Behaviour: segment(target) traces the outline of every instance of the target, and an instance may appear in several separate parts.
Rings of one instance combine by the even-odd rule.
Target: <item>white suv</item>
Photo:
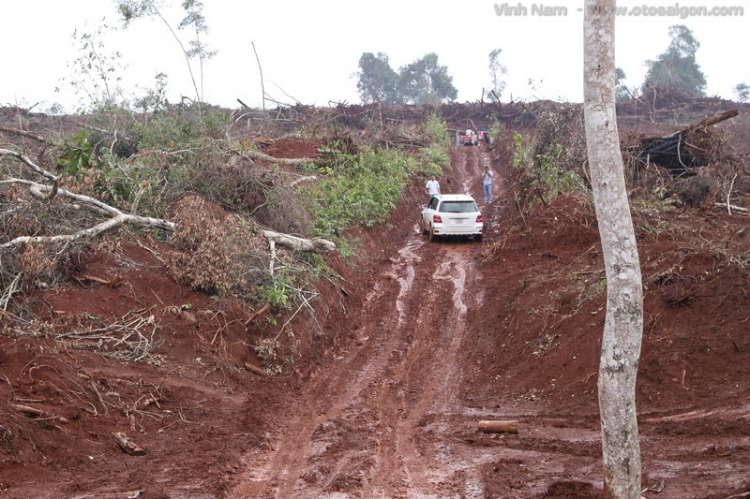
[[[423,234],[429,234],[431,242],[442,236],[471,236],[476,242],[481,242],[483,234],[483,218],[473,197],[465,194],[442,194],[434,196],[430,203],[423,205],[420,220],[420,228]]]

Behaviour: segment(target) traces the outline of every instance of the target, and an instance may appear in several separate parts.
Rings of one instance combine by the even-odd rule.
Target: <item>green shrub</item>
[[[317,183],[315,188],[300,188],[299,192],[307,201],[307,205],[314,217],[315,235],[326,237],[337,234],[353,224],[362,224],[369,227],[386,220],[401,198],[409,176],[417,171],[416,162],[397,150],[377,150],[367,146],[361,148],[357,154],[339,154],[328,162],[318,167],[318,174],[324,176],[323,180]]]

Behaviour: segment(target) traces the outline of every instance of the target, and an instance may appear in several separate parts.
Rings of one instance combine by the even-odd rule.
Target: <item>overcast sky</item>
[[[202,41],[219,53],[204,67],[204,99],[210,103],[236,109],[238,97],[251,106],[261,106],[260,76],[251,43],[255,43],[260,58],[268,94],[280,102],[325,106],[337,102],[359,103],[354,74],[362,52],[386,52],[394,71],[432,51],[438,54],[440,64],[446,65],[458,92],[458,102],[477,101],[489,83],[488,55],[492,49],[502,48],[501,62],[508,68],[502,101],[548,99],[582,101],[583,0],[547,2],[503,2],[483,0],[379,0],[375,1],[339,0],[203,0],[208,33]],[[3,71],[0,80],[0,105],[36,106],[34,111],[44,111],[58,102],[70,113],[79,100],[60,79],[76,80],[69,66],[81,55],[73,39],[73,33],[93,33],[104,24],[121,28],[114,0],[0,0],[0,47]],[[701,45],[696,59],[707,78],[707,94],[733,99],[733,87],[742,82],[750,83],[750,69],[745,51],[750,47],[750,5],[744,9],[744,1],[620,1],[617,7],[628,7],[631,15],[616,18],[616,65],[626,72],[628,86],[640,86],[646,73],[645,60],[656,58],[669,44],[668,26],[679,24],[687,25]],[[161,20],[139,20],[126,29],[105,32],[99,52],[104,55],[121,54],[123,88],[130,94],[140,93],[138,87],[153,88],[154,77],[159,71],[168,74],[168,100],[175,102],[182,96],[195,96],[180,47]],[[689,8],[739,7],[745,10],[742,15],[691,16]],[[179,0],[165,0],[163,13],[175,28],[184,15]],[[656,7],[672,7],[681,16],[658,15]],[[186,46],[192,37],[188,31],[176,31]],[[541,15],[543,9],[558,16]],[[62,83],[63,92],[54,92]]]

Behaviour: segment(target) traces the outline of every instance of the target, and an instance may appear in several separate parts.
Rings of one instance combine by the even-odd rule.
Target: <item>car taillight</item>
[[[476,219],[476,223],[483,223],[483,216],[480,214],[479,214]]]
[[[441,219],[440,215],[436,214],[434,214],[433,217],[433,223],[442,223],[442,219]]]

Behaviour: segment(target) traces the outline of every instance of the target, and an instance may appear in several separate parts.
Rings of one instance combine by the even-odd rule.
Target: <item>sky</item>
[[[581,103],[583,94],[583,0],[550,2],[465,0],[376,0],[287,0],[282,2],[251,0],[203,0],[205,21],[209,31],[201,40],[217,54],[203,68],[203,101],[224,107],[239,108],[238,99],[253,107],[262,107],[261,81],[253,43],[262,67],[266,93],[278,103],[322,106],[362,103],[356,91],[356,72],[360,56],[366,52],[387,54],[394,71],[434,51],[440,64],[446,66],[458,91],[458,102],[477,102],[490,83],[489,52],[501,48],[500,62],[507,68],[506,85],[501,101],[544,99]],[[99,33],[97,52],[125,68],[114,72],[127,96],[142,95],[145,88],[154,88],[154,76],[160,72],[168,75],[167,97],[172,102],[195,95],[183,52],[167,26],[158,19],[141,19],[123,28],[113,0],[0,0],[0,105],[15,105],[41,112],[51,110],[56,103],[67,113],[88,102],[83,94],[75,95],[73,83],[82,79],[73,72],[74,61],[84,55],[72,35]],[[640,87],[646,72],[645,61],[656,59],[669,45],[668,27],[679,23],[688,27],[700,44],[695,58],[707,78],[707,94],[732,99],[734,87],[741,82],[750,83],[750,69],[745,52],[750,46],[750,4],[745,8],[744,0],[705,1],[620,0],[616,5],[627,8],[629,14],[616,17],[616,65],[626,72],[628,87]],[[175,29],[185,14],[178,0],[162,0],[162,13],[186,47],[193,36],[189,31]],[[198,61],[192,63],[199,86],[201,81]],[[702,7],[719,15],[699,16]],[[734,7],[741,7],[741,14],[726,15]]]

